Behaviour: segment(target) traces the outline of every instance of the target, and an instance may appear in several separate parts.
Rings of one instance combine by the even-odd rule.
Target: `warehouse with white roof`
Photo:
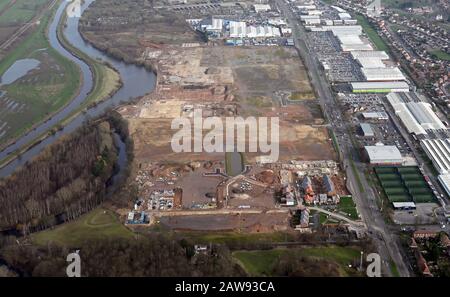
[[[342,44],[341,47],[343,52],[360,51],[372,51],[373,49],[373,47],[369,44]]]
[[[426,130],[437,130],[446,129],[446,127],[433,111],[429,103],[419,101],[418,97],[409,93],[389,93],[386,98],[409,133],[418,135],[423,134],[427,134]],[[417,100],[415,101],[405,101],[402,96],[407,100]]]
[[[402,81],[393,81],[391,82],[354,82],[350,83],[352,92],[357,93],[381,93],[402,92],[409,92],[409,86],[406,82]]]
[[[396,146],[378,145],[373,146],[365,146],[365,151],[371,165],[400,165],[404,162],[400,152]]]
[[[439,175],[438,178],[439,181],[443,187],[449,197],[450,197],[450,174],[445,174],[447,175]]]
[[[432,162],[437,171],[441,174],[450,174],[450,139],[427,139],[425,140],[421,140],[420,142],[423,149]]]
[[[354,59],[363,58],[377,58],[383,60],[388,60],[389,58],[388,54],[386,52],[382,51],[352,51],[351,54]]]
[[[361,69],[364,76],[367,81],[403,81],[407,79],[405,77],[398,67],[386,67],[384,68],[363,68]]]
[[[382,60],[378,58],[368,57],[360,57],[355,60],[364,68],[386,68],[386,64],[384,64]]]

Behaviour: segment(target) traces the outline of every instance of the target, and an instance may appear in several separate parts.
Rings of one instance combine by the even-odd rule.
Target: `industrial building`
[[[269,11],[271,10],[271,6],[268,4],[254,4],[253,7],[256,13],[264,12]]]
[[[384,64],[383,60],[375,57],[360,57],[356,59],[356,60],[361,67],[366,68],[386,68],[386,64]]]
[[[416,208],[416,204],[413,202],[393,202],[392,204],[395,210],[415,210]]]
[[[450,174],[446,174],[444,175],[439,175],[438,178],[439,181],[449,197],[450,197]],[[449,216],[449,220],[450,222],[450,218]]]
[[[429,158],[432,162],[437,171],[441,174],[450,174],[450,139],[426,139],[420,141],[421,146]]]
[[[400,152],[396,146],[376,145],[374,146],[365,146],[365,151],[369,161],[370,165],[400,165],[404,162]]]
[[[373,47],[369,44],[343,44],[342,43],[341,48],[343,52],[360,51],[372,51],[373,49]]]
[[[362,113],[362,117],[367,120],[388,120],[389,118],[387,113],[383,111],[381,112],[364,112]]]
[[[280,28],[268,25],[262,26],[249,26],[244,22],[229,21],[229,38],[261,38],[280,37],[281,35]]]
[[[391,82],[353,82],[350,84],[353,93],[381,93],[402,92],[409,92],[409,86],[406,82],[402,81],[397,82],[393,81]]]
[[[388,60],[389,58],[389,57],[386,52],[382,51],[352,51],[351,54],[354,59],[363,58],[377,58],[383,60]]]
[[[363,68],[361,69],[364,76],[367,81],[405,81],[406,79],[405,77],[398,67],[382,67],[380,68]]]
[[[375,135],[373,130],[370,124],[366,123],[360,123],[360,128],[363,136],[366,137],[374,137]]]
[[[426,130],[445,130],[446,127],[433,111],[430,104],[425,102],[420,101],[419,97],[413,93],[390,93],[386,96],[388,101],[394,110],[397,116],[398,116],[409,133],[417,135],[423,135],[427,134]]]

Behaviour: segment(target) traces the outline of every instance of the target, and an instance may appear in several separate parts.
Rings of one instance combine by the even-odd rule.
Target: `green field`
[[[98,208],[73,221],[63,224],[51,230],[47,230],[33,234],[32,239],[33,242],[39,245],[45,245],[50,242],[73,247],[79,246],[83,241],[88,240],[102,238],[132,238],[133,233],[122,224],[114,213],[108,210],[102,208]]]
[[[447,53],[441,50],[432,50],[434,51],[430,51],[430,55],[431,54],[437,58],[441,60],[450,61],[450,54]]]
[[[63,107],[76,93],[80,84],[80,73],[78,67],[69,60],[57,53],[49,44],[46,37],[46,30],[52,13],[48,12],[41,20],[39,27],[23,41],[0,62],[0,75],[3,75],[6,70],[18,60],[28,58],[37,59],[40,63],[39,68],[32,71],[23,77],[8,85],[2,86],[0,90],[7,91],[4,100],[10,100],[24,107],[20,112],[11,111],[0,114],[0,121],[8,123],[8,128],[2,138],[2,142],[20,135],[37,123],[48,117],[54,112]]]
[[[304,248],[282,249],[263,250],[251,251],[239,251],[233,252],[233,256],[237,259],[248,273],[252,276],[270,276],[272,275],[271,271],[278,258],[282,255],[287,253],[294,254],[297,256],[311,258],[328,260],[337,263],[340,267],[340,272],[341,276],[347,276],[355,273],[347,266],[360,258],[360,249],[356,247],[348,247],[330,246],[328,247],[310,247]]]
[[[348,217],[354,220],[358,220],[359,218],[357,211],[356,206],[351,196],[342,196],[344,197],[340,197],[340,201],[338,205],[337,206],[337,210],[340,212],[346,213]]]
[[[0,26],[5,25],[18,25],[22,24],[31,20],[39,10],[43,8],[45,4],[49,2],[49,0],[35,0],[31,1],[27,0],[17,0],[17,2],[4,13],[0,18]],[[1,10],[5,5],[11,1],[8,0],[6,1],[1,1],[0,6]]]
[[[183,237],[189,238],[196,242],[206,244],[212,243],[219,244],[233,245],[240,244],[251,244],[277,242],[289,242],[295,240],[295,239],[292,233],[275,232],[269,233],[248,233],[226,232],[204,232],[184,231],[176,233]]]
[[[357,14],[356,17],[358,24],[362,26],[364,31],[375,46],[378,50],[383,51],[388,51],[389,49],[385,42],[383,41],[374,28],[363,15]]]

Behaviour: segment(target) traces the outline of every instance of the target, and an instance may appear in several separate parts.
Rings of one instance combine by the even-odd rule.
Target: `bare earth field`
[[[186,106],[203,109],[203,116],[275,116],[280,118],[280,149],[282,162],[293,159],[302,160],[334,159],[334,155],[326,128],[320,126],[323,122],[316,100],[312,99],[301,101],[294,105],[282,106],[278,94],[294,92],[312,93],[305,71],[294,50],[280,47],[252,48],[224,47],[215,46],[171,50],[167,52],[157,51],[156,61],[159,65],[159,83],[154,93],[142,99],[138,105],[123,107],[120,113],[130,121],[130,131],[135,142],[135,152],[138,161],[167,159],[179,161],[200,160],[216,160],[224,157],[219,154],[173,153],[169,143],[175,131],[170,130],[171,119],[181,116],[191,116],[183,111]],[[249,154],[249,161],[253,161],[254,154]],[[265,60],[265,65],[258,64]]]
[[[228,117],[278,117],[280,122],[280,163],[288,163],[293,160],[332,160],[336,158],[324,121],[322,113],[303,64],[294,48],[279,46],[261,46],[241,47],[225,46],[218,42],[208,42],[188,26],[182,15],[156,9],[147,1],[122,2],[112,8],[106,0],[97,0],[84,16],[81,22],[81,31],[84,37],[101,49],[127,61],[135,61],[152,67],[157,71],[158,81],[154,92],[142,98],[135,104],[121,107],[118,111],[129,122],[129,131],[134,144],[134,166],[132,177],[138,186],[139,195],[144,201],[155,191],[182,189],[182,201],[177,210],[166,211],[153,209],[152,214],[163,225],[172,229],[185,230],[231,230],[247,232],[271,232],[288,228],[289,214],[287,210],[278,211],[279,207],[274,198],[279,182],[257,182],[253,176],[263,169],[255,164],[261,152],[244,154],[245,164],[252,165],[250,170],[234,179],[224,174],[228,171],[224,153],[174,153],[170,143],[177,130],[171,130],[172,119],[185,116],[193,122],[194,110],[201,109],[203,118],[215,116],[224,120]],[[207,210],[207,214],[194,213],[199,209]],[[247,144],[257,140],[246,136]],[[228,213],[228,209],[234,209],[239,215]],[[240,212],[245,208],[251,208],[251,213]],[[214,214],[216,208],[223,208],[223,212]]]

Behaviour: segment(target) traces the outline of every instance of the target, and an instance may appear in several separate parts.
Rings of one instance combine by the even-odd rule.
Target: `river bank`
[[[94,48],[83,40],[79,33],[78,28],[79,18],[68,18],[60,34],[64,36],[67,43],[71,45],[72,50],[77,49],[78,54],[87,57],[100,65],[110,65],[121,77],[121,87],[116,90],[113,95],[106,100],[87,101],[100,93],[92,92],[95,80],[94,74],[89,65],[66,49],[58,37],[57,31],[60,26],[67,3],[63,3],[59,6],[56,16],[49,29],[49,39],[55,49],[78,64],[82,71],[84,79],[80,94],[60,113],[47,122],[23,137],[15,144],[0,152],[1,163],[0,176],[6,176],[35,156],[46,146],[52,143],[61,136],[70,133],[83,124],[86,120],[97,117],[107,111],[133,99],[151,92],[154,88],[156,77],[154,73],[148,71],[143,67],[124,63],[108,56]],[[94,1],[90,0],[83,3],[82,12]],[[87,102],[91,104],[79,108]],[[105,94],[110,95],[111,91]],[[61,123],[65,125],[56,125]]]

